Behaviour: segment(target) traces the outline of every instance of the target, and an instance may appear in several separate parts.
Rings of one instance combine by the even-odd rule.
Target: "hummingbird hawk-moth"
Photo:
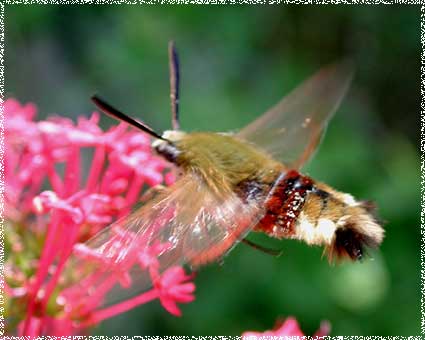
[[[357,200],[349,194],[340,192],[301,173],[300,169],[310,158],[319,144],[327,123],[338,107],[348,89],[352,76],[351,67],[346,63],[333,64],[322,69],[252,123],[235,133],[197,132],[182,132],[179,122],[179,83],[178,60],[174,44],[170,43],[169,51],[170,57],[172,123],[173,129],[159,134],[147,125],[128,116],[114,108],[95,95],[92,100],[104,112],[128,123],[154,137],[152,147],[156,152],[174,165],[179,175],[175,183],[158,191],[155,196],[132,214],[101,232],[86,244],[102,256],[110,257],[116,265],[124,262],[131,249],[167,244],[158,259],[162,271],[175,265],[185,264],[196,267],[221,259],[251,231],[263,232],[272,237],[296,239],[311,245],[322,245],[329,259],[348,257],[354,260],[362,258],[366,247],[376,247],[382,242],[384,231],[374,216],[372,204]],[[119,243],[120,247],[108,246]]]

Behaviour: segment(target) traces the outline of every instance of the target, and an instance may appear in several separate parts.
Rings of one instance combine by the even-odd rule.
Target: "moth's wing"
[[[308,161],[319,144],[327,123],[337,109],[349,86],[353,73],[351,65],[345,62],[324,67],[285,97],[273,107],[256,120],[237,133],[239,137],[255,144],[291,168],[299,168]]]
[[[83,292],[85,301],[97,299],[100,306],[128,298],[146,290],[152,285],[152,267],[162,273],[174,266],[187,264],[193,268],[221,258],[240,240],[251,230],[263,215],[263,210],[261,202],[246,203],[234,194],[230,194],[219,197],[215,194],[201,181],[193,176],[187,175],[180,179],[173,185],[165,189],[131,215],[113,224],[84,244],[77,247],[73,257],[71,275],[75,284],[65,290],[64,297],[72,297],[76,291]],[[102,295],[108,282],[115,288],[109,291],[109,296]]]

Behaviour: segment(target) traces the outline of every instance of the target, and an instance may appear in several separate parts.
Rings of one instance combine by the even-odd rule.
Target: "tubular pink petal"
[[[171,299],[161,296],[159,297],[161,305],[172,315],[180,317],[182,315],[181,311],[178,307],[175,301]]]
[[[88,192],[91,192],[95,190],[97,185],[98,185],[98,178],[99,178],[104,165],[105,160],[105,156],[106,154],[104,145],[101,145],[97,146],[91,166],[89,174],[87,179],[86,186]]]
[[[80,224],[83,220],[83,215],[81,209],[76,208],[71,205],[66,201],[59,198],[54,192],[50,191],[44,191],[39,195],[37,200],[35,204],[43,206],[43,210],[56,209],[57,211],[61,211],[69,215],[69,216],[76,224]]]
[[[29,336],[31,340],[31,337],[36,337],[40,335],[41,335],[42,323],[40,318],[36,317],[30,317],[19,324],[18,329],[18,336]]]
[[[78,147],[72,147],[72,151],[67,161],[65,169],[65,178],[64,182],[65,186],[65,197],[67,197],[78,191],[80,186],[80,167],[81,169],[80,160],[80,153]]]
[[[183,299],[187,298],[187,296],[195,291],[195,285],[192,283],[187,283],[183,284],[170,288],[170,293],[177,298],[181,298]]]
[[[329,335],[331,331],[331,325],[329,321],[322,321],[318,330],[314,333],[313,337],[317,337],[315,338],[322,337],[329,336]]]
[[[131,186],[127,192],[126,199],[127,203],[129,206],[135,204],[142,188],[144,181],[142,177],[134,176],[134,179],[131,185]]]
[[[118,304],[100,310],[93,313],[89,319],[84,323],[79,326],[85,327],[95,325],[101,321],[127,311],[139,305],[144,304],[158,298],[158,294],[155,290],[151,290],[147,292],[130,299]]]
[[[99,144],[99,140],[97,135],[86,131],[84,131],[77,129],[68,129],[66,132],[66,137],[68,138],[71,143],[76,144],[80,146],[93,146]]]
[[[4,114],[8,114],[14,116],[18,116],[22,117],[22,119],[29,121],[31,121],[35,116],[37,112],[37,109],[35,105],[31,103],[25,104],[26,105],[21,105],[18,101],[12,98],[8,98],[3,104],[3,110]]]
[[[247,331],[242,334],[242,338],[245,340],[256,338],[294,337],[300,337],[305,338],[304,334],[300,328],[298,323],[294,317],[288,317],[284,322],[280,322],[278,327],[273,330],[263,332],[259,332]],[[314,336],[315,338],[329,335],[330,328],[330,324],[326,322],[322,322],[320,329],[316,332]]]
[[[119,178],[114,180],[110,183],[110,185],[108,189],[108,194],[113,195],[118,195],[122,193],[127,189],[129,181],[127,179],[123,178]]]
[[[195,286],[191,283],[183,283],[193,278],[185,274],[183,268],[175,266],[170,268],[159,277],[152,277],[154,283],[154,287],[158,290],[161,303],[167,311],[174,315],[181,315],[181,313],[177,306],[177,303],[187,303],[193,301],[195,297],[191,294],[195,290]]]
[[[27,317],[23,327],[25,333],[30,326],[30,323],[35,307],[37,295],[40,288],[48,272],[48,268],[53,261],[55,254],[55,249],[53,241],[55,238],[58,226],[57,221],[54,221],[48,229],[45,245],[42,252],[38,267],[36,272],[35,277],[34,283],[29,286],[29,300],[27,310]]]
[[[304,335],[300,328],[298,323],[295,318],[292,317],[288,317],[282,325],[273,331],[273,333],[277,335],[290,336],[302,336]]]
[[[49,330],[48,335],[49,333],[49,337],[57,337],[62,336],[60,337],[68,336],[75,333],[74,332],[75,328],[74,328],[72,320],[71,320],[67,318],[60,318],[44,317],[43,320],[44,325],[45,323],[45,328]]]
[[[41,305],[44,310],[50,297],[55,287],[64,268],[66,262],[72,252],[72,248],[74,243],[77,238],[78,232],[78,226],[74,226],[68,227],[69,233],[61,233],[67,237],[62,237],[62,245],[61,249],[59,262],[55,268],[56,269],[49,281],[45,289],[45,293]]]
[[[53,189],[58,195],[62,194],[64,190],[63,191],[64,186],[63,182],[60,177],[57,173],[52,162],[52,165],[48,167],[47,171],[48,177],[48,178]]]
[[[163,181],[163,175],[159,172],[151,168],[146,168],[145,170],[144,168],[143,174],[142,174],[144,178],[149,185],[153,187],[158,185],[162,183]]]

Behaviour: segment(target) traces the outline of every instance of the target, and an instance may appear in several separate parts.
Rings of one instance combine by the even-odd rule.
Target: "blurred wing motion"
[[[352,76],[352,69],[348,63],[332,64],[323,68],[284,98],[267,112],[239,132],[238,136],[255,144],[286,165],[290,168],[299,168],[309,160],[319,143],[327,123],[337,109],[349,86]]]
[[[187,175],[176,182],[173,186],[166,188],[128,217],[118,221],[99,233],[86,243],[78,246],[74,255],[72,268],[73,282],[78,282],[77,286],[68,291],[68,297],[73,295],[72,289],[86,292],[102,293],[106,286],[115,286],[112,300],[119,300],[133,296],[152,286],[153,272],[160,274],[173,266],[185,264],[195,267],[221,258],[241,239],[251,230],[262,215],[261,202],[244,203],[238,196],[230,194],[223,198],[216,195],[200,180],[191,175]],[[105,298],[106,303],[110,303],[111,299]],[[93,299],[91,295],[86,299]]]

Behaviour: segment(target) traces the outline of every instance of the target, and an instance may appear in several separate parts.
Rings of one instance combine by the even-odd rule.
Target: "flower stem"
[[[139,305],[144,304],[153,300],[159,297],[158,293],[156,289],[153,289],[149,291],[135,297],[131,299],[125,301],[103,309],[97,311],[93,313],[91,317],[85,322],[81,323],[79,326],[84,328],[90,326],[94,325],[100,322],[105,319],[109,318],[127,311]]]

